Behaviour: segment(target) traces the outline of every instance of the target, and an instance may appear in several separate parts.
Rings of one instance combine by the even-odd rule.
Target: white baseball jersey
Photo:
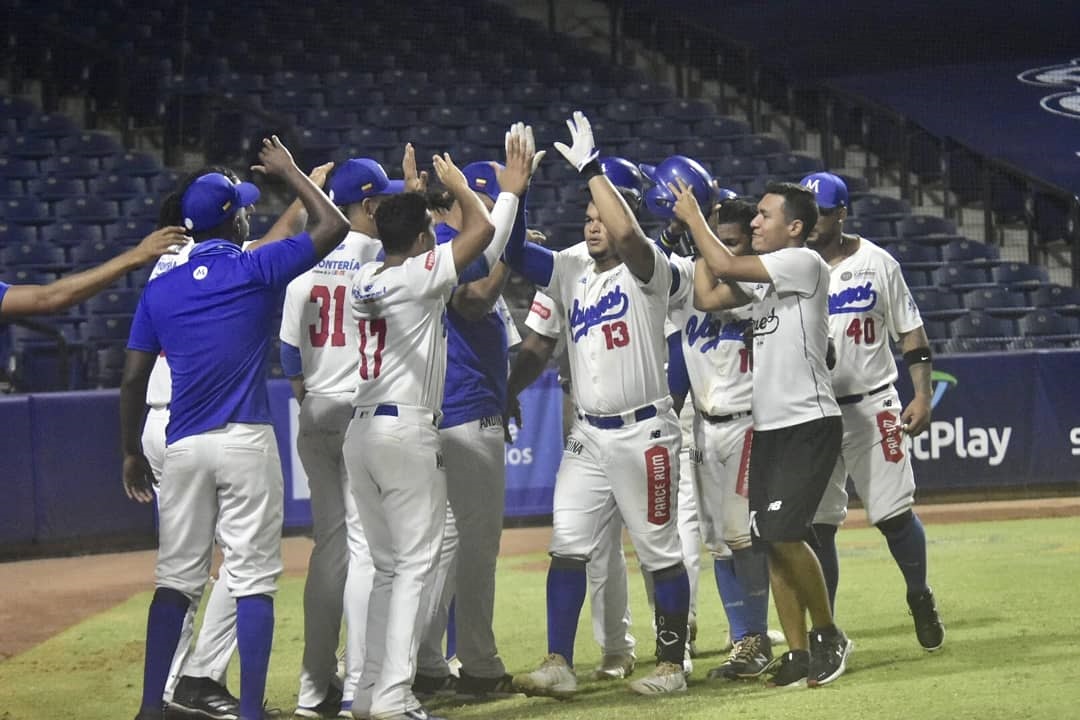
[[[155,408],[164,408],[171,402],[171,372],[164,356],[160,355],[157,359],[151,373],[147,389],[146,404]],[[187,242],[176,255],[164,255],[159,258],[151,272],[148,280],[152,280],[160,275],[186,263],[195,243]]]
[[[773,430],[840,414],[826,364],[828,329],[828,295],[829,267],[815,251],[804,247],[782,249],[759,256],[772,281],[767,283],[740,283],[740,287],[753,299],[754,376],[752,404],[755,430]]]
[[[364,407],[392,403],[424,408],[438,413],[442,405],[447,361],[445,314],[447,301],[458,279],[450,242],[421,255],[409,258],[398,266],[385,268],[382,262],[367,263],[355,273],[351,293],[353,315],[358,331],[359,360],[357,370],[358,383],[353,400],[353,406]]]
[[[681,277],[680,287],[671,298],[669,305],[669,316],[673,325],[682,332],[683,353],[692,388],[695,408],[710,415],[719,416],[750,410],[753,391],[751,353],[746,341],[750,329],[752,312],[749,305],[716,313],[698,311],[693,306],[694,261],[689,258],[673,256],[670,261]]]
[[[663,333],[672,274],[666,258],[659,249],[652,247],[655,258],[655,269],[648,283],[639,281],[623,263],[605,272],[597,272],[592,258],[577,252],[560,251],[554,254],[554,269],[546,292],[558,301],[566,311],[566,331],[576,405],[583,413],[594,415],[615,415],[652,403],[669,395],[663,365],[667,347]]]
[[[375,260],[381,249],[379,241],[363,233],[351,230],[340,245],[310,270],[294,279],[286,290],[280,335],[282,341],[300,349],[305,387],[308,393],[325,396],[352,393],[356,387],[359,337],[357,324],[352,321],[346,298],[356,271],[365,264]]]
[[[837,362],[832,374],[832,383],[837,396],[859,394],[895,381],[899,375],[886,333],[895,341],[900,335],[920,327],[923,321],[901,272],[899,264],[889,253],[862,237],[859,249],[831,269],[829,292],[829,327],[836,350]]]

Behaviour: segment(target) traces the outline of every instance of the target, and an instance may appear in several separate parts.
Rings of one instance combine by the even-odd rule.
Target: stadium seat
[[[99,132],[88,132],[66,138],[61,144],[61,148],[64,153],[78,155],[86,157],[102,158],[122,155],[124,151],[118,140],[111,135]]]
[[[14,121],[18,130],[21,131],[30,117],[40,112],[36,104],[29,100],[22,98],[4,95],[0,95],[0,119],[10,120]]]
[[[767,171],[764,159],[754,159],[732,155],[718,158],[713,161],[711,165],[714,176],[723,184],[731,181],[754,178]]]
[[[746,122],[738,119],[721,116],[713,115],[705,118],[698,118],[693,120],[693,130],[696,135],[705,137],[720,138],[731,138],[751,134],[751,129]]]
[[[38,178],[40,174],[37,163],[33,160],[22,158],[12,158],[0,156],[0,178],[22,180],[29,180]]]
[[[362,124],[372,125],[376,128],[387,129],[401,128],[416,124],[418,120],[416,109],[397,108],[382,106],[372,106],[368,103],[364,103],[363,107],[365,111],[362,115]]]
[[[624,156],[632,158],[639,163],[656,164],[675,153],[675,144],[648,138],[641,138],[625,144]]]
[[[65,270],[71,266],[66,260],[63,249],[49,244],[43,241],[38,241],[33,243],[25,243],[14,245],[5,245],[0,252],[0,264],[9,267],[28,267],[44,269]]]
[[[129,152],[115,157],[111,162],[109,170],[114,174],[149,178],[157,176],[163,169],[160,162],[154,156],[144,153]]]
[[[1073,317],[1067,317],[1046,309],[1035,309],[1020,318],[1019,327],[1021,334],[1027,336],[1071,336],[1080,333],[1080,319]]]
[[[911,242],[889,243],[886,249],[901,265],[913,268],[933,270],[941,265],[941,259],[935,247]]]
[[[21,197],[26,195],[35,194],[28,191],[27,187],[22,180],[10,178],[0,178],[0,199],[11,197]]]
[[[44,225],[51,224],[56,219],[49,215],[49,208],[45,203],[29,197],[9,198],[0,202],[0,217],[9,224],[30,225]]]
[[[103,344],[111,342],[122,342],[127,340],[130,330],[132,317],[105,315],[107,316],[90,316],[82,329],[82,337],[91,344]]]
[[[655,119],[648,119],[638,122],[636,126],[637,135],[642,138],[652,138],[660,141],[673,142],[683,141],[693,136],[690,123],[670,118],[657,118]]]
[[[157,228],[156,214],[151,217],[130,217],[109,227],[105,235],[106,239],[117,245],[135,245]]]
[[[117,201],[130,200],[146,194],[147,190],[141,178],[135,176],[114,174],[110,174],[90,181],[90,193],[104,199]]]
[[[654,104],[662,104],[674,98],[674,90],[666,84],[646,81],[640,82],[630,82],[623,85],[619,90],[619,94],[624,98]]]
[[[59,201],[56,205],[56,218],[71,222],[93,224],[105,224],[115,222],[120,218],[119,209],[116,202],[91,196],[87,196]]]
[[[0,221],[0,246],[36,242],[39,238],[38,230],[33,225],[22,225],[9,223]],[[4,202],[0,199],[0,203]]]
[[[716,107],[711,103],[703,100],[685,99],[680,98],[669,101],[661,107],[660,116],[691,122],[701,121],[716,114]]]
[[[56,143],[52,138],[23,135],[8,137],[2,144],[2,151],[6,156],[19,159],[36,160],[48,157],[56,153]]]
[[[135,311],[141,294],[139,290],[131,289],[110,289],[91,298],[84,303],[87,313],[92,316],[109,315],[132,316]]]
[[[807,174],[821,171],[824,167],[822,161],[818,158],[796,153],[783,153],[775,155],[768,156],[767,160],[769,173],[777,177],[785,177],[797,181]]]
[[[910,291],[922,317],[927,320],[950,320],[960,316],[966,312],[959,295],[953,292],[936,288],[921,288]]]
[[[42,164],[42,171],[44,175],[61,178],[92,179],[102,174],[97,162],[91,158],[74,155],[57,155],[44,160]]]
[[[109,260],[120,252],[121,248],[99,237],[97,238],[88,238],[74,247],[72,251],[72,261],[76,266],[85,267],[96,265]]]
[[[895,238],[893,223],[889,220],[881,218],[867,217],[850,217],[845,221],[844,230],[851,233],[857,234],[870,239],[885,238]]]
[[[905,217],[910,215],[911,209],[909,203],[905,200],[879,195],[865,195],[851,202],[851,214],[858,217],[872,217],[901,220]]]
[[[60,113],[50,113],[48,114],[33,115],[26,119],[24,127],[25,132],[39,137],[57,139],[81,133],[81,128],[69,117]]]
[[[942,259],[947,262],[962,263],[974,265],[993,265],[999,261],[999,251],[996,246],[981,242],[965,239],[955,239],[942,246]]]
[[[951,321],[949,326],[951,336],[955,338],[1010,338],[1018,335],[1016,325],[1014,320],[995,317],[987,313],[977,311],[973,311]]]
[[[944,342],[940,352],[944,354],[960,354],[986,352],[999,352],[1009,347],[1016,339],[969,337],[956,337]]]
[[[47,177],[40,180],[30,181],[27,194],[37,199],[52,202],[77,197],[81,197],[87,195],[87,188],[84,180],[73,178]]]
[[[478,113],[475,108],[451,106],[438,106],[429,109],[421,114],[425,122],[432,125],[439,129],[447,128],[452,129],[464,128],[478,121]],[[489,122],[491,118],[485,117],[485,122]],[[522,119],[518,116],[517,120]]]
[[[963,294],[963,305],[970,310],[979,310],[996,317],[1017,318],[1025,314],[1031,309],[1027,302],[1026,296],[1021,292],[1015,292],[1000,286],[989,287],[970,290]]]
[[[1052,309],[1060,313],[1076,316],[1080,314],[1080,288],[1069,287],[1053,284],[1044,284],[1031,293],[1031,303],[1038,308]]]
[[[898,229],[900,236],[905,238],[922,237],[934,235],[941,235],[956,236],[956,227],[954,222],[948,219],[934,216],[910,215],[899,222]]]
[[[996,266],[992,270],[994,281],[1000,283],[1014,287],[1022,287],[1033,289],[1049,282],[1049,274],[1044,266],[1025,263],[1008,263]]]
[[[750,135],[737,138],[733,143],[733,152],[740,155],[755,156],[775,155],[781,153],[789,153],[790,149],[785,141],[770,136],[760,135]]]
[[[506,94],[506,101],[527,107],[542,107],[553,101],[558,101],[559,93],[557,89],[549,88],[545,85],[538,83],[523,83],[511,86]]]
[[[992,284],[988,268],[960,265],[945,265],[934,271],[933,282],[939,286],[961,290],[978,288]]]

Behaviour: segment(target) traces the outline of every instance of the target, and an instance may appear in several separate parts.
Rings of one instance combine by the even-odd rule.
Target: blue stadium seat
[[[942,246],[942,252],[943,260],[947,262],[953,262],[977,265],[993,265],[999,261],[999,251],[996,246],[981,242],[965,239],[955,239]]]
[[[9,198],[0,202],[0,217],[9,224],[30,225],[49,225],[55,220],[49,213],[48,205],[28,196],[21,198]]]
[[[1014,339],[1008,343],[1006,349],[1012,351],[1035,350],[1058,349],[1069,347],[1071,341],[1067,339],[1058,340],[1052,337],[1048,338],[1039,336],[1028,336]]]
[[[127,340],[130,331],[131,317],[105,315],[107,316],[90,316],[82,329],[82,337],[91,344],[106,344],[112,342],[122,342]]]
[[[1009,319],[999,318],[980,311],[973,311],[950,322],[950,332],[953,338],[1010,338],[1018,335],[1015,321]]]
[[[36,104],[29,100],[22,98],[4,95],[0,95],[0,118],[7,120],[8,119],[15,121],[17,129],[21,131],[30,117],[40,112]]]
[[[75,265],[84,267],[96,265],[105,262],[120,253],[121,249],[100,238],[87,238],[87,240],[72,249],[72,260]]]
[[[12,158],[0,156],[0,178],[23,180],[29,180],[38,178],[40,174],[37,163],[33,160],[22,158]]]
[[[694,133],[700,136],[716,138],[733,138],[751,134],[751,129],[745,121],[724,116],[713,115],[708,117],[693,119],[693,127]]]
[[[617,96],[613,87],[604,84],[585,82],[571,83],[566,89],[565,97],[572,98],[586,105],[605,105],[617,101]]]
[[[895,235],[892,222],[886,219],[869,217],[849,217],[845,222],[844,230],[856,234],[872,239],[883,238],[894,238]]]
[[[391,86],[384,89],[386,100],[391,105],[402,105],[410,107],[425,107],[434,106],[446,103],[446,92],[442,88],[426,86]],[[464,88],[454,88],[454,102],[463,102]]]
[[[733,152],[740,155],[757,156],[772,155],[791,152],[788,144],[784,141],[770,136],[760,135],[749,135],[737,138],[733,143]]]
[[[967,337],[956,337],[945,341],[939,353],[948,354],[961,354],[987,352],[999,352],[1008,348],[1016,340],[1001,338]]]
[[[886,249],[901,265],[917,269],[934,270],[941,265],[941,259],[936,248],[932,246],[909,242],[890,243]]]
[[[966,312],[960,297],[957,293],[936,288],[921,288],[910,291],[914,300],[924,320],[950,320],[960,316]]]
[[[49,244],[43,241],[32,243],[25,243],[14,245],[5,245],[0,252],[0,263],[7,267],[28,267],[44,269],[66,270],[70,265],[65,258],[63,249]]]
[[[940,286],[959,290],[974,289],[985,286],[992,285],[989,270],[985,268],[962,265],[945,265],[935,271],[933,277],[934,283]]]
[[[324,88],[334,88],[345,87],[361,89],[370,89],[376,87],[376,81],[373,73],[367,72],[354,71],[349,69],[338,69],[323,74],[321,83]]]
[[[24,132],[40,137],[56,139],[78,134],[82,130],[72,119],[65,115],[58,113],[52,113],[31,116],[25,120]]]
[[[470,143],[486,148],[502,148],[504,145],[504,140],[505,128],[497,128],[485,123],[471,125],[463,129],[462,135],[462,139]]]
[[[698,161],[708,168],[714,161],[727,157],[725,143],[709,138],[688,137],[678,140],[676,144],[676,152],[690,157]]]
[[[393,129],[406,127],[414,124],[418,121],[417,110],[397,107],[371,106],[365,102],[361,116],[361,125],[367,124],[382,129]]]
[[[110,174],[90,181],[90,194],[109,200],[130,200],[146,194],[148,190],[140,177],[126,175]]]
[[[108,228],[104,235],[113,245],[135,245],[157,228],[156,211],[151,217],[131,217],[116,223]]]
[[[685,121],[696,122],[704,120],[716,114],[716,107],[711,103],[703,100],[685,99],[674,99],[664,104],[661,109],[661,116]]]
[[[144,221],[156,222],[159,216],[162,197],[156,194],[144,194],[125,201],[121,202],[121,211],[122,215],[128,218]]]
[[[403,144],[399,139],[398,135],[394,131],[378,127],[357,127],[349,131],[345,139],[346,143],[373,149],[397,147]]]
[[[935,216],[911,215],[902,219],[898,225],[898,231],[901,237],[910,238],[938,235],[955,236],[957,232],[955,224],[952,220]]]
[[[521,83],[510,87],[506,94],[506,101],[527,107],[543,107],[554,101],[558,101],[560,96],[558,90],[539,83]]]
[[[27,187],[22,180],[11,178],[0,178],[0,199],[11,197],[21,197],[25,195],[30,195],[35,194],[28,191]]]
[[[663,104],[674,98],[675,92],[668,84],[645,81],[625,83],[619,90],[619,94],[624,98],[652,104]]]
[[[732,155],[718,158],[712,164],[713,175],[720,180],[721,184],[734,180],[754,178],[767,171],[764,160]]]
[[[173,170],[163,170],[157,175],[148,179],[149,185],[149,191],[156,194],[168,194],[178,189],[180,183],[184,176],[180,172]]]
[[[36,160],[48,157],[56,153],[56,142],[50,138],[22,134],[9,137],[3,142],[2,152],[9,157],[21,159]]]
[[[44,160],[42,164],[42,171],[44,175],[62,178],[92,179],[102,174],[97,162],[92,158],[74,155],[57,155]]]
[[[141,292],[138,290],[125,288],[123,289],[110,289],[91,298],[84,303],[86,312],[91,315],[113,315],[130,316],[134,314]]]
[[[61,144],[61,149],[64,153],[78,155],[86,157],[102,158],[122,155],[124,151],[118,140],[111,135],[99,132],[88,132],[66,138]]]
[[[996,266],[992,270],[994,281],[1013,287],[1021,287],[1033,289],[1049,282],[1049,274],[1044,266],[1025,263],[1009,263]]]
[[[121,154],[112,160],[109,169],[113,174],[135,176],[146,178],[153,177],[161,173],[163,169],[161,164],[154,156],[144,153],[129,152]]]
[[[652,115],[651,108],[642,105],[634,100],[623,100],[612,102],[606,105],[602,115],[595,118],[589,118],[594,121],[600,120],[602,116],[614,122],[630,124],[638,122]]]
[[[49,202],[84,196],[88,193],[85,182],[81,179],[56,177],[46,177],[43,179],[29,182],[28,195]]]
[[[603,138],[603,147],[608,148],[613,143],[620,143],[629,141],[634,135],[629,124],[610,120],[600,119],[591,123],[594,131],[594,137]],[[542,120],[547,125],[554,126],[548,135],[554,138],[559,138],[561,134],[568,135],[565,123],[550,123]]]
[[[766,157],[769,173],[777,177],[789,178],[797,181],[807,174],[821,171],[824,167],[822,162],[819,158],[797,153],[783,153]]]
[[[692,130],[688,122],[670,118],[657,118],[655,119],[648,119],[638,122],[636,126],[638,136],[642,138],[650,138],[670,142],[680,141],[692,137]]]
[[[56,218],[71,222],[93,224],[105,224],[117,221],[120,216],[117,202],[91,196],[87,196],[59,201],[56,205]]]
[[[970,310],[980,310],[995,316],[1017,318],[1025,314],[1031,309],[1027,302],[1026,296],[1021,292],[1014,292],[999,286],[994,286],[966,291],[963,296],[964,306]]]
[[[1069,287],[1053,284],[1044,284],[1031,293],[1031,303],[1038,308],[1052,309],[1059,313],[1074,315],[1080,315],[1080,288]]]
[[[928,336],[932,340],[944,340],[948,338],[949,334],[949,325],[950,319],[924,318],[924,328]]]
[[[641,138],[627,143],[624,152],[627,157],[633,157],[638,163],[656,164],[675,153],[676,144],[669,142],[663,142],[659,140],[647,138]]]
[[[1019,327],[1021,334],[1028,336],[1056,336],[1075,335],[1080,333],[1080,319],[1073,317],[1068,317],[1046,309],[1035,309],[1020,318]]]
[[[856,217],[874,217],[900,220],[909,215],[911,211],[909,203],[905,200],[884,196],[871,194],[862,196],[852,202],[851,212]]]
[[[440,129],[445,128],[456,129],[465,127],[478,122],[478,112],[475,108],[455,106],[437,106],[424,111],[422,115],[424,121],[435,126]],[[491,122],[490,118],[485,115],[485,122]]]
[[[6,222],[0,221],[0,245],[10,245],[31,242],[36,242],[39,238],[37,229],[31,225],[27,225],[11,224]]]
[[[526,111],[524,107],[512,102],[501,102],[493,105],[486,109],[483,116],[489,121],[495,124],[508,127],[512,123],[520,121],[533,125],[535,133],[535,122],[530,118],[531,114]]]

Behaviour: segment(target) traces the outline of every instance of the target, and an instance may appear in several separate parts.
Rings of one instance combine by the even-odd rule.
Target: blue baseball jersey
[[[311,237],[306,233],[247,252],[226,240],[206,240],[193,247],[187,264],[152,280],[144,289],[132,324],[128,349],[157,354],[163,350],[167,354],[172,375],[171,415],[166,434],[167,444],[233,423],[271,423],[266,385],[266,361],[282,291],[293,278],[311,268],[317,260]]]
[[[10,286],[4,282],[0,282],[0,312],[2,312],[3,299],[7,291]]]
[[[476,321],[466,320],[448,304],[447,313],[447,366],[441,426],[446,429],[488,416],[503,414],[506,405],[508,354],[506,325],[498,313],[493,311]],[[459,285],[485,277],[489,271],[486,260],[481,256],[459,274]],[[459,231],[446,224],[436,226],[437,244],[449,243]]]

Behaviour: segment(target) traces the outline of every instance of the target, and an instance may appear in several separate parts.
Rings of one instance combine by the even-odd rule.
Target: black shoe
[[[294,712],[294,716],[317,720],[328,718],[337,718],[340,711],[343,697],[342,690],[333,684],[330,684],[324,700],[315,706],[310,707],[304,706],[298,706]]]
[[[462,669],[456,685],[457,696],[461,699],[492,699],[505,698],[520,695],[513,687],[513,675],[506,674],[493,678],[483,678],[470,675]]]
[[[167,704],[171,715],[177,714],[190,718],[203,718],[209,720],[239,720],[239,701],[225,687],[208,678],[202,677],[182,676],[175,687],[172,700]]]
[[[817,687],[833,681],[845,672],[847,658],[854,646],[852,641],[838,628],[834,627],[828,631],[813,630],[810,634],[810,659],[807,683],[808,687]]]
[[[766,683],[768,687],[787,688],[806,687],[810,657],[808,652],[804,650],[793,650],[785,653],[772,663],[765,672],[771,676]]]
[[[750,634],[736,642],[727,660],[719,666],[710,670],[707,675],[709,679],[749,679],[759,677],[773,660],[771,642],[766,634]]]
[[[942,647],[945,635],[945,628],[936,609],[935,599],[932,590],[928,589],[924,592],[907,596],[907,601],[914,620],[916,635],[921,646],[928,652],[936,651]]]
[[[422,675],[418,673],[413,679],[412,690],[416,698],[427,699],[437,696],[452,695],[456,693],[457,679],[453,675],[437,676]]]

